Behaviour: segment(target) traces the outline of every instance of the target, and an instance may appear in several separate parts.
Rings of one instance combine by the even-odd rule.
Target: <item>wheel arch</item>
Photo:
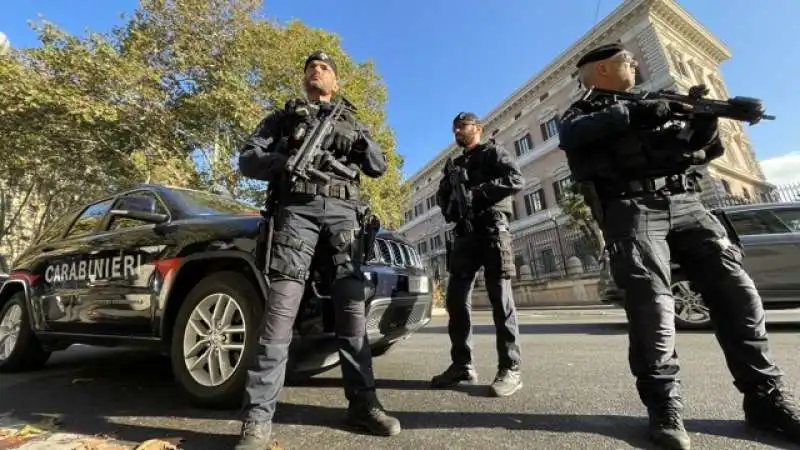
[[[24,301],[26,305],[25,310],[29,316],[29,320],[34,329],[36,330],[38,322],[32,310],[30,301],[31,295],[29,286],[23,279],[11,279],[7,280],[0,288],[0,309],[15,295],[19,293],[22,293],[24,297]]]
[[[268,289],[266,279],[257,268],[254,258],[250,255],[239,251],[215,251],[190,255],[182,259],[174,274],[166,299],[165,305],[160,317],[158,333],[164,345],[170,345],[175,319],[186,296],[199,280],[213,273],[224,271],[234,271],[240,273],[247,278],[264,301],[266,300]]]

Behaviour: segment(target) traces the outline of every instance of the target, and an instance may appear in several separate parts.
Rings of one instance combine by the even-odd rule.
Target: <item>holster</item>
[[[353,246],[353,253],[352,258],[361,264],[365,264],[375,256],[374,247],[377,234],[381,227],[381,223],[378,217],[372,214],[370,208],[365,205],[358,208],[357,213],[358,221],[360,226],[359,233]]]

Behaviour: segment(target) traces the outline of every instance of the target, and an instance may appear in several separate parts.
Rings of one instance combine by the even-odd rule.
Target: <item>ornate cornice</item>
[[[674,30],[697,48],[705,52],[717,63],[729,58],[731,54],[730,50],[699,23],[684,9],[673,0],[625,0],[619,6],[571,46],[560,54],[541,71],[516,90],[485,116],[482,120],[488,133],[511,117],[519,109],[539,103],[539,97],[547,92],[559,80],[570,76],[575,69],[575,63],[587,49],[607,42],[617,37],[620,29],[629,28],[634,20],[649,16]],[[457,147],[452,142],[427,164],[406,180],[412,184],[434,167]]]
[[[713,35],[674,0],[657,0],[652,3],[651,10],[651,16],[660,22],[710,57],[717,65],[731,57],[731,52],[728,47]]]

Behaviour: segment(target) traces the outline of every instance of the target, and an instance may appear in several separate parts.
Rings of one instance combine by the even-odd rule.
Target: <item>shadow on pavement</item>
[[[623,335],[628,333],[628,322],[610,322],[583,323],[553,323],[531,324],[519,324],[519,330],[521,334],[576,334],[599,335]],[[774,334],[783,333],[793,333],[800,330],[800,323],[777,322],[779,323],[767,323],[767,331]],[[447,325],[429,325],[417,331],[417,333],[428,334],[447,334]],[[491,324],[478,324],[473,326],[473,334],[495,334],[495,326]],[[687,330],[683,329],[678,330],[678,334],[712,334],[714,330],[710,329]]]
[[[232,448],[237,430],[236,411],[217,411],[189,407],[175,387],[168,359],[143,352],[118,350],[93,356],[57,359],[45,369],[34,374],[4,375],[0,390],[0,414],[11,412],[15,418],[34,424],[52,417],[59,418],[61,431],[93,435],[108,435],[121,440],[137,442],[155,438],[182,438],[181,448],[209,450]],[[648,448],[645,438],[646,418],[612,415],[523,414],[483,412],[426,412],[396,412],[405,430],[500,428],[512,430],[536,430],[563,433],[586,433],[606,436],[624,441],[636,448]],[[287,403],[282,403],[277,408],[276,423],[343,429],[344,409]],[[690,431],[769,443],[782,449],[781,444],[748,431],[739,421],[713,420],[688,420],[687,425]],[[428,390],[428,380],[390,380],[380,379],[377,388],[385,390]],[[311,387],[341,387],[339,378],[311,378],[300,385]],[[135,422],[137,416],[145,418],[162,418],[157,426],[114,423],[114,417],[125,418],[129,422]],[[191,423],[190,420],[208,420],[208,423]]]
[[[521,334],[578,334],[601,335],[608,335],[627,334],[627,324],[623,323],[548,323],[544,324],[519,324],[519,330]],[[416,332],[426,334],[447,334],[447,325],[442,325],[430,326],[430,325]],[[479,325],[473,325],[473,334],[495,334],[495,326],[492,324],[481,324]]]
[[[401,422],[404,430],[495,428],[524,431],[542,431],[560,433],[582,433],[603,436],[622,441],[635,448],[646,449],[654,448],[646,438],[647,418],[637,417],[617,415],[516,414],[512,413],[478,412],[392,412]],[[342,424],[342,410],[325,407],[291,404],[280,404],[275,423],[283,424],[327,427],[350,431],[359,434],[364,434]],[[798,449],[775,438],[751,431],[741,421],[729,420],[686,420],[686,428],[691,433],[700,433],[761,443],[783,449]]]

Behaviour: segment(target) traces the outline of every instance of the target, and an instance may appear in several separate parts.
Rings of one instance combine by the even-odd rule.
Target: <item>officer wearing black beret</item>
[[[244,176],[265,181],[281,187],[278,192],[286,192],[275,218],[270,265],[267,269],[270,289],[256,351],[247,375],[241,434],[236,450],[260,450],[268,447],[272,429],[271,425],[279,394],[284,384],[286,365],[294,324],[317,249],[326,253],[318,260],[330,263],[335,275],[332,294],[345,395],[349,403],[347,418],[349,423],[376,435],[396,435],[401,429],[399,421],[386,413],[376,395],[371,354],[366,335],[366,303],[364,282],[354,240],[359,236],[361,222],[360,174],[353,179],[331,169],[329,165],[315,168],[327,173],[331,180],[326,183],[315,183],[299,180],[290,186],[283,186],[287,157],[303,143],[295,137],[296,127],[312,112],[322,119],[331,112],[331,99],[338,90],[337,65],[327,53],[318,50],[305,59],[303,80],[307,98],[289,101],[284,109],[274,111],[262,121],[240,150],[239,165]],[[387,171],[385,153],[349,110],[335,126],[324,147],[339,163],[372,178],[378,178]]]
[[[461,154],[453,160],[456,170],[466,170],[466,187],[472,199],[473,217],[471,231],[467,228],[466,217],[459,215],[452,194],[454,188],[445,172],[437,192],[437,200],[446,221],[455,224],[453,242],[448,237],[448,269],[450,274],[445,301],[448,314],[452,364],[443,372],[432,379],[432,387],[450,387],[462,382],[476,383],[477,377],[473,362],[471,312],[471,291],[478,270],[483,267],[488,297],[492,306],[496,335],[498,359],[498,370],[490,391],[496,396],[510,396],[522,387],[520,367],[521,362],[517,318],[511,283],[516,271],[509,227],[512,210],[512,197],[524,187],[524,179],[516,163],[505,149],[491,141],[481,144],[483,128],[477,116],[470,112],[461,112],[454,118],[452,126],[456,142],[462,149]]]
[[[667,449],[690,449],[690,440],[681,418],[683,405],[678,376],[679,366],[675,345],[675,304],[672,294],[671,262],[677,262],[710,310],[716,333],[736,386],[743,395],[743,408],[747,422],[758,427],[782,433],[800,444],[800,411],[782,381],[782,371],[770,357],[763,305],[754,283],[742,267],[742,251],[730,229],[700,202],[697,166],[705,166],[725,152],[718,135],[717,118],[693,113],[688,105],[658,100],[623,102],[610,95],[586,96],[572,105],[561,119],[560,142],[572,173],[603,232],[609,253],[611,273],[616,284],[625,291],[625,308],[629,323],[629,362],[640,398],[648,410],[650,437]],[[632,54],[617,42],[592,49],[578,61],[580,80],[584,87],[626,91],[634,87],[636,62]]]

